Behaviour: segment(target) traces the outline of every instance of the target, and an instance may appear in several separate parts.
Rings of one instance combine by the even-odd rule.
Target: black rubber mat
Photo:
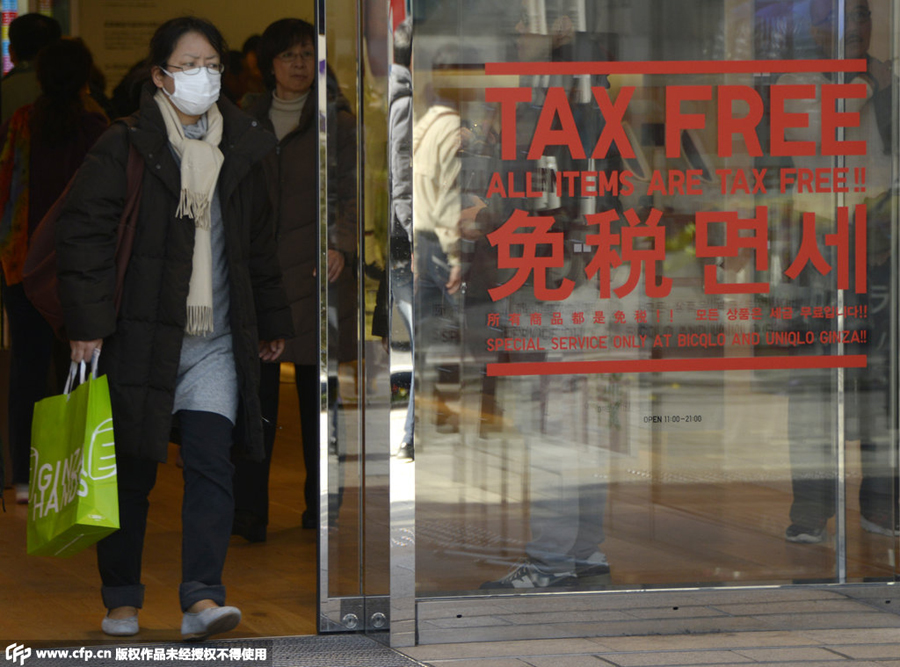
[[[368,637],[357,635],[323,635],[317,636],[277,639],[273,641],[273,667],[422,667],[422,663],[414,660]]]

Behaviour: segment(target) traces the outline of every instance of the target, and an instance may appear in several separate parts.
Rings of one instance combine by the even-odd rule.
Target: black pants
[[[8,316],[11,346],[9,380],[8,405],[9,433],[13,484],[29,484],[31,429],[34,404],[49,395],[48,376],[56,345],[53,330],[27,298],[21,283],[9,287],[3,280],[2,285],[2,299]],[[52,388],[53,393],[59,393],[63,387]]]
[[[269,497],[268,488],[271,460],[278,420],[280,375],[280,363],[261,363],[260,397],[261,407],[263,417],[266,458],[260,462],[241,460],[236,467],[234,481],[235,509],[244,519],[262,527],[268,524]],[[306,477],[304,491],[307,514],[318,518],[319,506],[319,428],[320,400],[318,366],[295,364],[295,381],[299,399],[300,425]]]
[[[177,416],[181,430],[184,486],[182,513],[182,581],[179,592],[182,611],[201,600],[210,599],[220,605],[225,603],[225,588],[222,582],[222,573],[230,538],[234,506],[232,488],[233,466],[230,455],[233,438],[231,421],[222,415],[208,412],[180,411]],[[144,592],[141,576],[142,555],[149,505],[148,496],[156,481],[158,463],[122,456],[117,461],[120,529],[99,542],[97,550],[104,605],[109,609],[124,606],[142,607]]]

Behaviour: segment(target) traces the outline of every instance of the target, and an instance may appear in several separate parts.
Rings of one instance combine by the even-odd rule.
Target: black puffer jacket
[[[149,84],[142,95],[141,108],[130,128],[118,122],[101,137],[82,165],[57,226],[59,284],[68,335],[73,340],[104,339],[99,369],[109,377],[117,454],[165,462],[185,320],[194,240],[194,221],[175,216],[180,190],[180,169],[169,148],[164,121],[153,97],[156,88]],[[259,374],[258,341],[292,337],[293,331],[275,251],[274,229],[261,160],[273,148],[275,138],[222,97],[218,103],[225,124],[220,148],[224,157],[218,185],[224,223],[230,286],[230,311],[233,346],[241,399],[235,436],[245,455],[255,460],[262,457],[262,427],[258,394]],[[129,141],[145,161],[139,219],[117,319],[113,303],[116,233],[125,197]]]

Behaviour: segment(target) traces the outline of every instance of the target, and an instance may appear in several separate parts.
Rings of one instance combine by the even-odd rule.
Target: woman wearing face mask
[[[234,628],[240,622],[240,610],[226,605],[222,573],[230,535],[233,511],[231,443],[251,458],[262,458],[262,422],[258,397],[259,359],[276,360],[293,331],[275,255],[275,239],[261,162],[275,140],[219,94],[225,43],[214,25],[194,17],[181,17],[162,24],[151,39],[148,63],[153,77],[143,91],[140,109],[128,124],[116,123],[97,143],[80,170],[57,228],[59,287],[74,361],[88,360],[101,348],[99,371],[108,375],[115,431],[121,528],[97,544],[103,602],[108,611],[101,628],[109,635],[128,636],[139,632],[138,611],[142,606],[141,559],[150,491],[155,483],[157,464],[166,460],[171,427],[179,432],[184,470],[181,606],[184,613],[181,629],[184,639],[196,640]],[[116,235],[125,196],[129,146],[134,146],[144,161],[140,212],[118,314],[113,303]]]

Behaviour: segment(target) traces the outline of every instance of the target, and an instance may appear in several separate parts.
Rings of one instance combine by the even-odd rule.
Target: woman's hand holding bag
[[[32,430],[31,461],[27,531],[27,552],[33,555],[72,556],[119,528],[116,457],[112,416],[107,376],[97,377],[99,346],[92,350],[90,376],[85,359],[71,364],[69,377],[63,394],[44,399],[35,405]]]

